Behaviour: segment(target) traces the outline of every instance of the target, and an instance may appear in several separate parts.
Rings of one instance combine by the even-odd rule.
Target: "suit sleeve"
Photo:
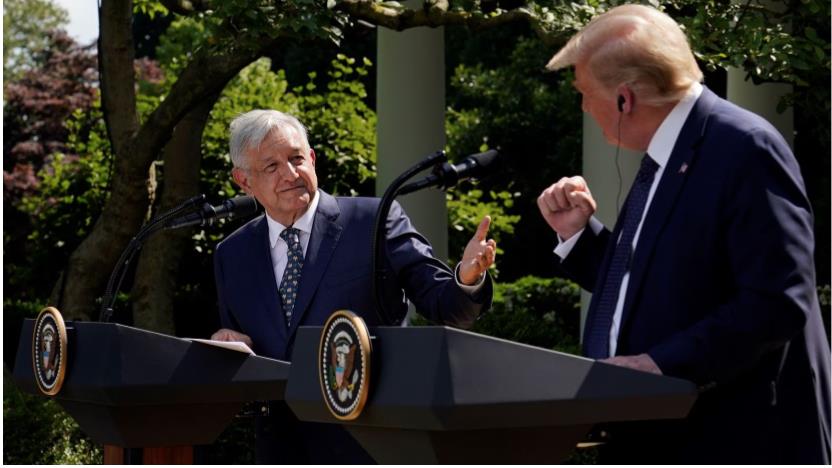
[[[724,211],[718,216],[728,256],[722,263],[730,272],[732,293],[713,310],[704,312],[700,321],[649,350],[649,354],[664,373],[690,379],[700,383],[718,383],[736,376],[757,364],[762,356],[782,346],[801,331],[816,299],[814,287],[812,215],[796,162],[782,140],[761,132],[748,135],[751,148],[737,166],[729,187],[722,187]]]
[[[415,304],[418,311],[435,322],[466,328],[472,326],[478,315],[489,308],[491,304],[493,289],[491,278],[486,274],[485,282],[477,292],[471,295],[462,290],[457,284],[453,273],[449,267],[434,257],[432,249],[428,241],[414,229],[409,219],[398,203],[393,202],[387,221],[387,248],[389,262],[399,282],[404,288],[409,299]]]
[[[593,293],[611,234],[605,227],[597,234],[587,226],[570,253],[566,258],[559,262],[559,269],[564,275],[577,283],[585,290]]]
[[[225,287],[221,257],[221,245],[218,245],[214,255],[214,267],[215,279],[218,301],[218,308],[220,320],[222,328],[227,328],[237,331],[241,331],[239,326],[234,318],[226,301]]]

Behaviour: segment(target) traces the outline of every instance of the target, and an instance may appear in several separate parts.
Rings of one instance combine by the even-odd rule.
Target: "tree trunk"
[[[150,238],[141,252],[132,293],[134,326],[167,334],[175,334],[173,302],[180,262],[184,252],[188,248],[193,229],[163,231]],[[212,108],[218,96],[216,95],[194,108],[176,127],[170,142],[165,146],[161,196],[158,205],[158,213],[164,212],[198,193],[202,134]]]
[[[54,286],[50,300],[68,319],[98,319],[96,299],[103,294],[107,279],[122,251],[141,226],[148,206],[147,185],[148,169],[170,139],[173,129],[188,112],[221,91],[240,70],[277,44],[278,38],[263,40],[254,50],[234,47],[219,51],[206,47],[197,52],[174,84],[166,98],[145,120],[139,128],[137,118],[131,25],[132,15],[132,2],[128,0],[102,0],[100,17],[101,33],[99,52],[102,98],[110,141],[115,155],[112,189],[101,215],[86,238],[71,255],[63,275],[65,281]]]
[[[204,47],[197,51],[172,87],[165,100],[139,125],[137,113],[131,24],[133,4],[132,0],[102,0],[99,18],[101,33],[99,41],[99,56],[102,103],[110,141],[115,155],[112,189],[101,215],[86,238],[72,254],[59,282],[54,289],[49,303],[56,306],[70,319],[97,319],[96,298],[102,294],[108,277],[121,252],[141,225],[148,206],[147,183],[148,169],[170,139],[173,130],[184,116],[211,96],[219,94],[228,82],[244,67],[275,47],[282,36],[281,32],[267,34],[251,49],[233,41],[222,48]],[[343,3],[353,16],[397,29],[428,25],[459,24],[480,27],[493,26],[509,20],[526,19],[539,26],[527,13],[521,11],[490,21],[481,21],[473,17],[459,17],[444,11],[445,2],[435,2],[429,15],[412,14],[410,10],[400,14],[400,21],[388,24],[389,11],[378,12],[361,2],[353,1]]]
[[[96,298],[103,294],[105,285],[111,271],[123,249],[138,229],[144,218],[147,201],[146,171],[136,174],[127,173],[122,169],[115,172],[112,193],[101,214],[90,233],[71,255],[65,272],[66,278],[63,289],[58,284],[53,292],[50,304],[55,304],[67,318],[84,320],[97,319]]]

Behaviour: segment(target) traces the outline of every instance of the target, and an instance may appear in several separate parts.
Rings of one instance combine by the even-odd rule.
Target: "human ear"
[[[249,180],[248,175],[244,169],[236,167],[232,169],[232,177],[235,182],[246,194],[251,195],[251,189]]]

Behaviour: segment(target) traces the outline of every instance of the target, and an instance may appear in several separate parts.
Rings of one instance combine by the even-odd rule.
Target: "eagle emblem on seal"
[[[326,322],[321,332],[321,338],[318,350],[318,375],[325,404],[333,416],[341,420],[353,420],[360,415],[368,399],[371,358],[372,351],[369,332],[362,318],[353,312],[346,310],[339,310],[334,312]]]
[[[348,333],[341,331],[336,336],[331,345],[331,369],[334,379],[330,379],[332,387],[341,403],[353,398],[353,393],[359,376],[354,371],[354,364],[357,347]]]

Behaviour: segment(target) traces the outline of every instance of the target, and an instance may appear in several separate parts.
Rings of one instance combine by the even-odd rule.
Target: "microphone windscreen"
[[[467,176],[472,177],[476,177],[484,175],[488,170],[489,166],[493,165],[498,158],[498,151],[493,149],[482,153],[478,153],[470,156],[467,159],[474,162],[474,167],[471,167]]]
[[[241,217],[256,214],[258,210],[258,205],[256,199],[250,196],[238,196],[225,202],[224,204],[230,214],[236,217]]]

